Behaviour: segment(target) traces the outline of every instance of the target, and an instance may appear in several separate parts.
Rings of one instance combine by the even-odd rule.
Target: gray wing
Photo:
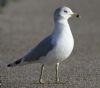
[[[45,56],[47,55],[49,51],[53,49],[53,44],[51,42],[51,36],[49,36],[43,40],[34,48],[26,55],[23,57],[25,59],[23,60],[27,62],[28,60],[28,62],[33,61],[39,60],[40,57]]]

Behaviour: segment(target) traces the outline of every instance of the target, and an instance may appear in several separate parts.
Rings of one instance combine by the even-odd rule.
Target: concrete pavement
[[[47,0],[19,0],[18,2],[14,3],[9,3],[9,5],[4,9],[4,13],[0,15],[0,72],[1,88],[100,88],[100,23],[100,1],[98,0]],[[52,84],[47,84],[41,85],[43,84],[37,84],[39,78],[40,70],[40,65],[38,64],[33,64],[20,67],[11,68],[7,68],[6,66],[7,64],[16,60],[22,56],[34,46],[43,38],[51,32],[52,32],[53,28],[53,17],[52,19],[53,11],[58,7],[63,5],[65,5],[69,7],[74,11],[79,13],[82,17],[81,19],[71,18],[69,21],[75,40],[75,47],[73,52],[69,59],[71,61],[67,62],[67,61],[61,63],[59,70],[59,75],[61,79],[62,80],[66,81],[66,84],[53,84],[55,80],[55,66],[47,67],[46,68],[43,76],[43,80],[44,79]]]

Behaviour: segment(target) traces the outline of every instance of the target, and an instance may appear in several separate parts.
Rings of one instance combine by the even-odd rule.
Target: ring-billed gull
[[[43,79],[42,81],[42,76],[44,68],[45,63],[47,65],[57,64],[56,65],[56,83],[60,83],[61,81],[59,79],[58,75],[58,71],[59,63],[62,62],[62,61],[67,59],[70,55],[73,49],[74,45],[74,40],[71,32],[70,27],[68,23],[68,19],[73,16],[79,17],[79,14],[75,13],[69,8],[65,6],[63,6],[61,7],[56,9],[54,13],[54,30],[49,36],[44,39],[34,48],[23,57],[20,59],[8,65],[8,67],[12,67],[14,66],[21,65],[29,63],[40,63],[42,64],[41,68],[41,72],[39,81],[40,83],[44,83]]]

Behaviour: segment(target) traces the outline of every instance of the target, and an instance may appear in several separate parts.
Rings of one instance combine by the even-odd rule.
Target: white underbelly
[[[73,39],[72,38],[69,42],[67,39],[63,41],[59,41],[61,42],[59,43],[58,44],[54,49],[53,53],[56,57],[56,59],[60,62],[68,58],[70,55],[73,49],[74,43]]]

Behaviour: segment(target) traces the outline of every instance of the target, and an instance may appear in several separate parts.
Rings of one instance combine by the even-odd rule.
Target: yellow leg
[[[59,63],[57,63],[56,66],[56,82],[59,82],[59,78],[58,73]]]
[[[44,63],[41,67],[41,71],[39,81],[40,84],[44,84],[45,83],[42,79],[43,72],[44,70]]]
[[[60,84],[64,84],[66,82],[60,81],[58,72],[59,64],[58,62],[56,65],[56,83]]]

